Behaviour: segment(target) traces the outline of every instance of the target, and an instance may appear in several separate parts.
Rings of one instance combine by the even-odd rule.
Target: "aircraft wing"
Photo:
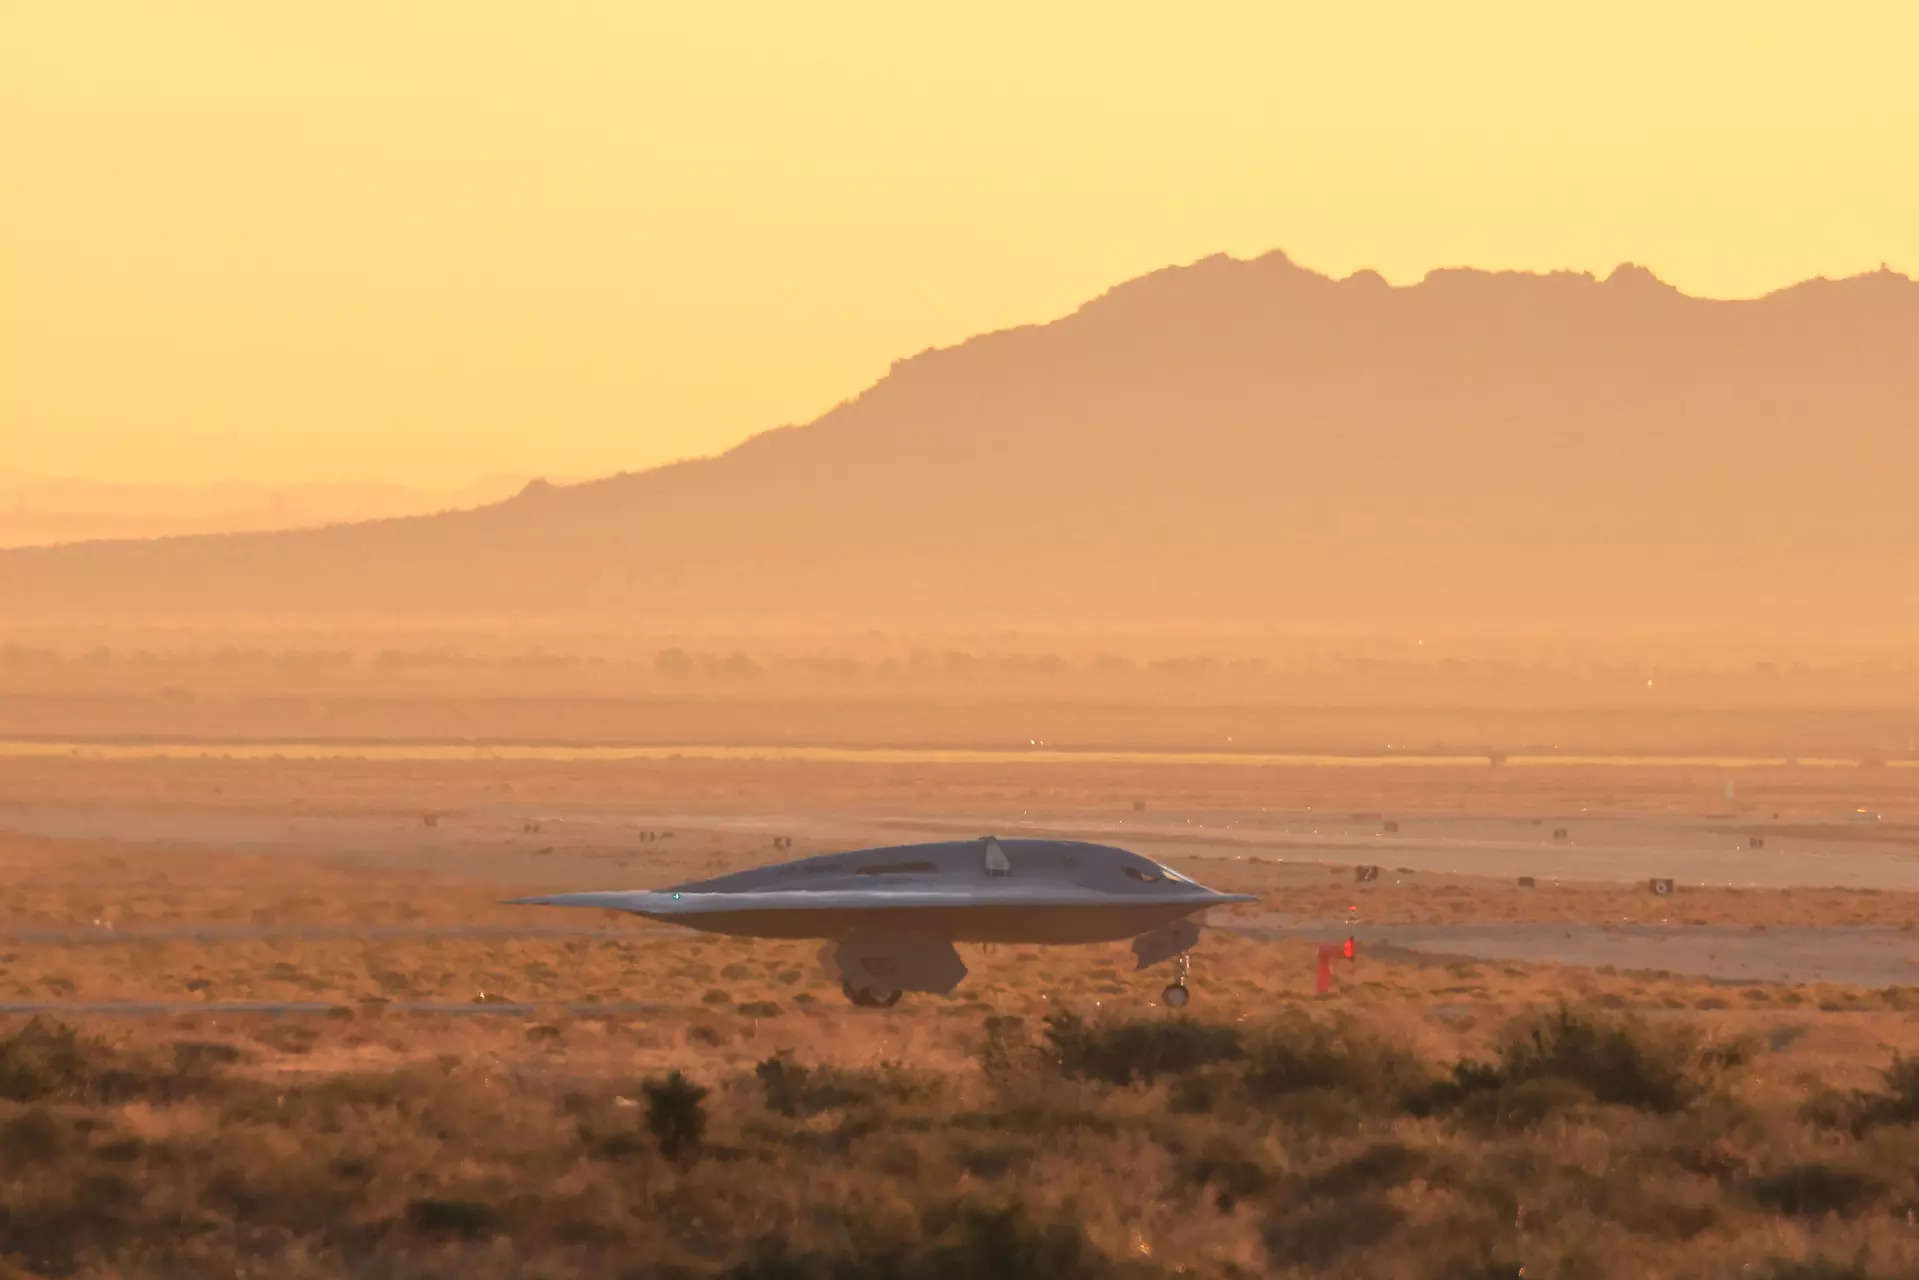
[[[511,904],[592,907],[632,912],[656,917],[689,916],[709,913],[772,910],[821,910],[1035,906],[1092,906],[1121,905],[1125,901],[1097,891],[1059,885],[974,887],[946,890],[919,888],[893,890],[881,888],[725,892],[617,891],[570,893],[511,900]],[[1214,894],[1192,900],[1193,909],[1255,899],[1250,895]]]

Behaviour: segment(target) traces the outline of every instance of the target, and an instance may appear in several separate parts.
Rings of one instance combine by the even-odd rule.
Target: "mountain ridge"
[[[1150,616],[1218,607],[1225,615],[1364,618],[1386,606],[1518,616],[1546,611],[1723,617],[1787,608],[1850,609],[1863,602],[1919,617],[1919,597],[1889,575],[1918,548],[1919,286],[1895,271],[1803,281],[1750,300],[1695,299],[1628,261],[1606,275],[1439,269],[1397,287],[1364,270],[1335,281],[1275,252],[1244,260],[1221,254],[1125,280],[1050,322],[1013,326],[901,358],[876,382],[807,423],[774,427],[719,454],[567,485],[535,484],[486,507],[293,532],[205,535],[0,552],[0,596],[9,612],[242,608],[584,610],[624,615],[820,611],[872,617],[1042,609],[1089,617]]]

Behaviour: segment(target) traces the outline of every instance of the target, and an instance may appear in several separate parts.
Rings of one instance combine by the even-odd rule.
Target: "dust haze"
[[[440,492],[410,489],[396,484],[322,484],[273,486],[232,482],[191,485],[121,484],[44,477],[0,469],[0,547],[39,545],[309,527],[478,506],[509,496],[525,484],[524,478],[487,480]]]
[[[1069,315],[915,355],[814,422],[767,431],[722,455],[577,484],[531,483],[510,500],[474,509],[329,528],[0,551],[0,601],[9,616],[92,619],[253,613],[449,617],[836,621],[872,625],[1280,624],[1343,628],[1405,623],[1528,629],[1559,623],[1606,634],[1643,627],[1815,632],[1831,638],[1919,627],[1919,519],[1909,480],[1919,469],[1910,405],[1919,402],[1919,286],[1894,271],[1807,282],[1746,302],[1689,298],[1629,264],[1605,276],[1444,270],[1397,289],[1366,272],[1333,281],[1274,253],[1246,261],[1217,256],[1122,283]]]
[[[0,734],[15,736],[581,741],[1314,751],[1642,752],[1894,759],[1919,746],[1919,505],[1913,502],[1919,287],[1895,272],[1805,283],[1740,303],[1687,297],[1630,264],[1606,276],[1441,270],[1399,289],[1366,272],[1333,281],[1275,252],[1249,262],[1218,256],[1123,283],[1068,316],[917,355],[815,422],[768,432],[723,455],[580,484],[533,482],[493,504],[477,489],[462,509],[281,532],[244,532],[210,500],[194,518],[236,531],[0,550]],[[123,490],[130,533],[157,491]]]

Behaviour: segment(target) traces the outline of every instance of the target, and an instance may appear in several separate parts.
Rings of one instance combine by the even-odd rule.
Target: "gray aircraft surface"
[[[1173,1007],[1187,1003],[1188,950],[1198,941],[1199,925],[1189,917],[1212,906],[1254,900],[1253,896],[1215,892],[1152,860],[1119,848],[1083,842],[989,838],[892,846],[803,858],[655,891],[578,892],[513,900],[520,904],[610,908],[710,932],[752,937],[825,940],[821,961],[855,1005],[891,1006],[904,991],[950,992],[966,975],[954,943],[1082,944],[1132,939],[1138,970],[1173,958],[1177,974],[1162,996]]]

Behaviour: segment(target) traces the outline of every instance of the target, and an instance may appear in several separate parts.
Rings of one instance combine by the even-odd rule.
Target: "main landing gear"
[[[898,988],[857,986],[850,981],[843,981],[842,988],[847,999],[856,1006],[867,1007],[890,1007],[898,1003],[902,993]]]
[[[1182,952],[1175,960],[1175,980],[1162,991],[1162,1000],[1168,1007],[1181,1008],[1187,1004],[1190,998],[1190,991],[1186,984],[1190,968],[1190,956]]]

